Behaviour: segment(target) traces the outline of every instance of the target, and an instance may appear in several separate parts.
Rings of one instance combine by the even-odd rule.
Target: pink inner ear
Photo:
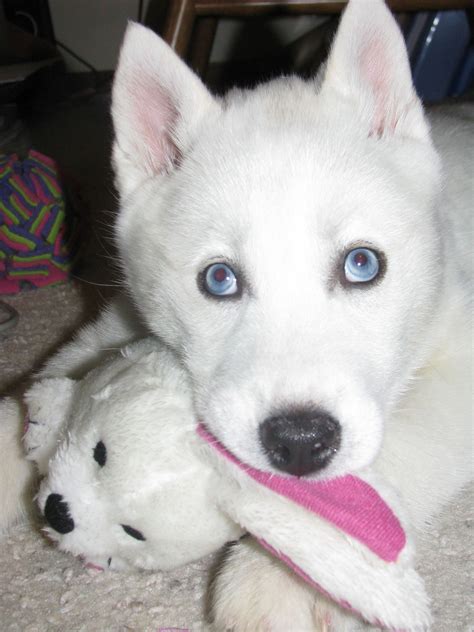
[[[169,96],[152,78],[145,75],[144,77],[135,78],[131,83],[127,92],[131,110],[130,123],[130,137],[135,152],[141,158],[140,162],[144,165],[149,175],[160,173],[169,169],[176,161],[179,155],[178,150],[172,138],[172,131],[177,122],[178,114]]]
[[[394,106],[393,94],[396,89],[394,72],[392,70],[392,62],[387,53],[387,44],[381,39],[373,36],[362,48],[360,54],[360,69],[363,82],[368,84],[374,96],[375,112],[371,127],[370,136],[381,137],[385,131],[394,132],[397,124],[397,113]]]

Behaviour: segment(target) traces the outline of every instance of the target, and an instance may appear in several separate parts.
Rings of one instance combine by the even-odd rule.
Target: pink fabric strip
[[[398,519],[389,506],[385,503],[376,490],[363,480],[352,475],[348,475],[325,481],[314,481],[291,476],[285,477],[255,469],[241,462],[231,453],[200,423],[197,428],[198,435],[230,461],[239,467],[260,484],[304,507],[323,518],[362,543],[382,559],[388,562],[395,562],[406,543],[405,533]]]

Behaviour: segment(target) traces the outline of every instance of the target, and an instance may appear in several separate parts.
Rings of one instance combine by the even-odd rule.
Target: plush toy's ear
[[[422,107],[413,87],[410,68],[405,45],[402,35],[393,17],[383,0],[351,0],[342,17],[328,61],[322,91],[332,91],[336,98],[346,100],[353,105],[358,123],[367,125],[367,134],[375,136],[401,135],[414,138],[427,138],[429,134],[428,126],[424,118]]]
[[[161,38],[148,29],[131,22],[126,32],[114,81],[112,111],[115,133],[113,160],[116,173],[116,184],[121,196],[125,196],[147,178],[173,169],[192,141],[196,129],[203,117],[219,110],[219,106],[198,78]]]
[[[68,378],[46,378],[34,384],[25,394],[25,401],[27,408],[26,430],[24,441],[28,459],[36,462],[40,473],[45,474],[48,468],[48,461],[56,450],[59,438],[64,428],[70,412],[77,383]]]

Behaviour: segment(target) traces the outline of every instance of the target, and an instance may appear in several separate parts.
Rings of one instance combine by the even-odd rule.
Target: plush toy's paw
[[[333,604],[317,593],[280,562],[265,551],[251,537],[246,537],[238,543],[229,547],[222,565],[212,583],[210,599],[211,615],[213,627],[216,632],[288,632],[289,630],[301,632],[353,632],[356,621]]]
[[[41,475],[47,473],[49,460],[56,450],[59,438],[69,412],[69,408],[75,383],[67,378],[52,378],[42,380],[34,384],[25,394],[25,400],[27,407],[27,415],[25,423],[24,445],[27,459],[35,462]]]
[[[11,398],[0,399],[0,535],[26,516],[31,506],[31,497],[35,478],[33,465],[28,463],[24,457],[21,444],[21,425],[23,413],[20,403]]]

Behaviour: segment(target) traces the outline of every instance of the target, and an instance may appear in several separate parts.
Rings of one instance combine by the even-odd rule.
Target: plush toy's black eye
[[[94,449],[93,454],[95,461],[102,467],[105,465],[107,457],[107,453],[105,445],[102,441],[99,441],[96,445]]]
[[[146,539],[141,532],[127,525],[121,525],[124,531],[129,535],[134,538],[138,540],[145,541]]]

